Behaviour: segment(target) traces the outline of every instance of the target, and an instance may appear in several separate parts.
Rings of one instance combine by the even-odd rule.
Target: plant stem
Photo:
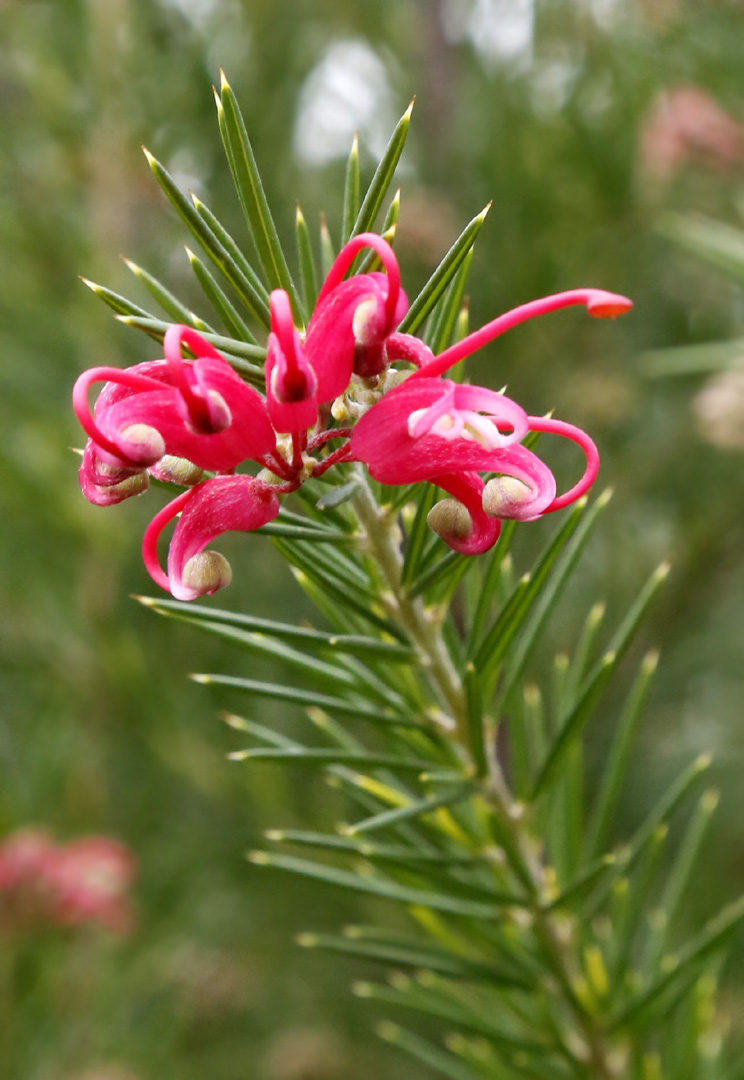
[[[488,776],[483,779],[482,793],[493,810],[508,858],[530,901],[535,934],[558,984],[562,998],[572,1014],[580,1032],[583,1046],[571,1050],[578,1073],[602,1080],[612,1080],[617,1075],[609,1062],[604,1032],[576,995],[572,977],[579,967],[570,942],[560,931],[558,920],[543,909],[540,902],[544,881],[544,866],[530,833],[527,817],[516,804],[498,760],[490,753]],[[468,740],[466,696],[463,683],[442,637],[438,623],[429,616],[421,599],[411,597],[402,582],[403,558],[395,526],[388,512],[380,508],[369,486],[364,470],[357,465],[358,486],[351,501],[363,529],[366,548],[376,561],[388,590],[386,605],[407,631],[438,699],[451,721],[451,734],[468,761],[471,757]]]

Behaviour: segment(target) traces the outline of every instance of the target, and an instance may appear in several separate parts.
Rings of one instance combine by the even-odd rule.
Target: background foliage
[[[137,1077],[243,1077],[247,1064],[266,1079],[396,1075],[396,1053],[373,1044],[346,984],[366,973],[292,948],[292,933],[359,919],[359,908],[309,885],[275,888],[240,858],[265,826],[331,816],[326,788],[311,779],[292,785],[276,771],[246,771],[223,761],[232,740],[216,724],[219,701],[184,679],[187,671],[235,668],[218,643],[148,614],[128,594],[149,589],[137,548],[148,510],[134,502],[101,514],[80,499],[68,446],[80,441],[67,401],[74,374],[93,363],[132,364],[155,354],[148,343],[116,325],[77,279],[77,273],[130,293],[131,274],[115,257],[119,250],[196,302],[180,224],[164,202],[137,147],[142,141],[240,235],[240,215],[224,162],[209,88],[223,64],[242,103],[280,230],[290,243],[296,197],[310,221],[324,207],[338,236],[345,152],[356,125],[366,168],[412,94],[419,95],[407,151],[397,249],[412,292],[468,219],[493,199],[470,278],[473,324],[537,294],[588,283],[631,294],[638,304],[633,317],[609,326],[580,318],[528,325],[485,354],[472,377],[509,390],[535,414],[553,406],[598,437],[605,479],[618,493],[553,633],[555,650],[569,644],[592,597],[603,595],[612,612],[668,553],[675,569],[636,649],[663,644],[662,664],[645,720],[623,813],[631,826],[691,752],[714,750],[723,806],[706,855],[704,885],[692,891],[689,905],[706,913],[742,890],[741,699],[742,584],[741,452],[713,446],[696,426],[691,405],[703,375],[661,379],[649,350],[734,336],[741,317],[741,288],[674,245],[658,228],[663,211],[701,211],[735,224],[741,201],[742,161],[722,164],[701,154],[661,177],[640,150],[660,90],[696,84],[734,115],[741,115],[741,8],[734,2],[536,2],[531,35],[495,2],[282,3],[259,0],[77,0],[67,3],[7,0],[0,8],[3,107],[0,220],[6,256],[1,267],[3,526],[0,833],[31,823],[46,823],[61,839],[90,831],[112,833],[131,845],[140,861],[138,930],[122,943],[95,936],[13,945],[21,958],[1,973],[9,1076],[70,1079],[113,1065]],[[234,538],[228,553],[237,570],[230,605],[295,619],[308,610],[277,554],[261,538]],[[526,563],[546,538],[538,526],[518,530],[513,553]],[[742,1026],[735,962],[729,1011],[733,1025]],[[341,132],[323,130],[322,115],[335,117]],[[267,704],[254,715],[276,722]]]

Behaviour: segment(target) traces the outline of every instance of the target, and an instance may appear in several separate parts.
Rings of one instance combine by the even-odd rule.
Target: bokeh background
[[[320,819],[340,810],[322,783],[229,764],[223,756],[236,742],[217,717],[227,701],[186,680],[190,670],[250,670],[251,661],[186,627],[158,619],[129,597],[152,589],[140,561],[139,539],[153,506],[139,499],[102,512],[81,499],[71,447],[82,441],[69,406],[69,389],[78,372],[98,362],[123,366],[155,356],[154,343],[121,326],[78,280],[79,274],[144,300],[119,254],[126,254],[198,305],[183,246],[188,237],[153,181],[139,148],[145,143],[182,183],[202,195],[239,237],[243,227],[220,144],[211,91],[223,65],[242,105],[280,231],[291,247],[295,199],[315,229],[321,208],[338,236],[344,159],[356,128],[367,178],[399,114],[418,95],[401,180],[404,196],[397,245],[406,284],[413,292],[469,218],[494,201],[478,245],[469,292],[473,325],[536,295],[587,284],[629,293],[638,305],[631,317],[606,325],[572,312],[520,328],[472,364],[473,377],[509,391],[535,414],[550,408],[592,432],[602,448],[604,481],[617,489],[614,504],[552,631],[557,648],[566,647],[592,599],[603,597],[616,617],[654,566],[669,554],[675,569],[638,646],[662,645],[662,665],[642,732],[621,826],[637,821],[666,777],[697,752],[713,750],[722,804],[689,905],[708,913],[744,889],[744,663],[743,415],[741,384],[704,372],[707,352],[680,366],[661,349],[735,338],[742,321],[742,287],[669,239],[669,213],[704,214],[741,228],[744,208],[744,11],[739,0],[381,0],[3,0],[0,4],[0,346],[1,364],[0,837],[30,824],[44,827],[60,842],[91,833],[118,837],[138,858],[133,932],[0,929],[0,1073],[4,1080],[239,1080],[365,1080],[428,1075],[373,1039],[367,1010],[347,990],[365,969],[296,948],[293,934],[360,918],[360,909],[317,887],[271,877],[242,859],[266,827]],[[237,571],[228,601],[262,615],[307,616],[310,610],[268,540],[238,537],[223,545]],[[733,1026],[741,1027],[741,942],[737,943],[727,1005]],[[525,563],[546,535],[539,525],[522,528],[515,552]]]

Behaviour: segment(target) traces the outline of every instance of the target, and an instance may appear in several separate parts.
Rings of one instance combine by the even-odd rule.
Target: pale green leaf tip
[[[295,942],[299,947],[307,948],[316,947],[318,942],[317,935],[309,932],[302,932],[295,936]]]
[[[296,205],[296,223],[299,225],[305,223],[305,219],[300,206],[299,201]]]
[[[266,852],[258,850],[254,850],[247,853],[246,856],[247,860],[253,864],[258,865],[269,865],[270,861],[270,856]]]
[[[607,487],[600,495],[597,500],[597,506],[602,508],[607,505],[614,495],[614,487]]]
[[[604,656],[602,660],[602,664],[604,667],[608,667],[615,663],[617,653],[613,650],[609,650]]]
[[[654,673],[658,665],[660,654],[658,650],[651,650],[645,656],[642,663],[643,674],[650,675]]]
[[[372,997],[374,989],[373,984],[359,981],[353,984],[351,988],[353,994],[358,997],[365,998]]]
[[[188,677],[193,681],[204,685],[208,685],[211,681],[211,676],[208,674],[195,673],[191,673]]]
[[[234,751],[230,752],[225,755],[227,760],[233,762],[240,762],[244,761],[247,757],[251,751],[241,750],[243,751]]]
[[[156,168],[159,164],[157,160],[149,151],[143,144],[142,149],[150,166],[152,169]]]
[[[158,601],[156,598],[135,594],[130,594],[132,599],[149,608],[153,608],[157,607]]]
[[[231,90],[225,74],[224,69],[220,67],[220,91]]]
[[[79,279],[83,283],[95,293],[99,295],[103,290],[101,286],[84,277],[81,275],[79,275]]]
[[[655,576],[658,581],[662,581],[667,577],[671,570],[671,561],[667,559],[661,563],[655,572]]]
[[[490,200],[483,209],[476,217],[475,220],[478,221],[483,222],[487,216],[493,204],[493,200]]]
[[[192,267],[194,264],[199,262],[199,260],[195,253],[187,246],[189,245],[184,245],[187,256]]]
[[[696,771],[702,772],[708,769],[712,763],[713,757],[710,752],[705,752],[698,756],[695,762]]]
[[[218,113],[224,112],[224,107],[219,93],[214,85],[212,88],[214,98]]]
[[[705,791],[701,797],[700,802],[701,810],[707,814],[712,814],[717,808],[720,798],[720,794],[718,790],[712,788]]]
[[[379,1037],[388,1042],[395,1042],[399,1040],[403,1031],[399,1026],[388,1020],[384,1020],[377,1025],[375,1030]]]
[[[274,842],[284,841],[286,833],[282,830],[270,829],[264,832],[264,837],[268,840]]]
[[[242,730],[244,726],[243,723],[242,718],[232,713],[225,711],[220,714],[220,719],[229,726],[235,729]]]

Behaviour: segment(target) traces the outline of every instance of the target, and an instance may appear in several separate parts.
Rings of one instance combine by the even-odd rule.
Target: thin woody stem
[[[424,664],[442,705],[452,719],[457,740],[463,747],[467,748],[467,718],[465,694],[462,683],[439,632],[426,613],[423,603],[419,598],[412,599],[402,584],[403,558],[398,545],[392,535],[387,517],[380,509],[368,485],[365,472],[362,467],[356,466],[358,486],[352,498],[353,505],[365,532],[368,548],[375,557],[387,584],[395,611],[414,643]]]

